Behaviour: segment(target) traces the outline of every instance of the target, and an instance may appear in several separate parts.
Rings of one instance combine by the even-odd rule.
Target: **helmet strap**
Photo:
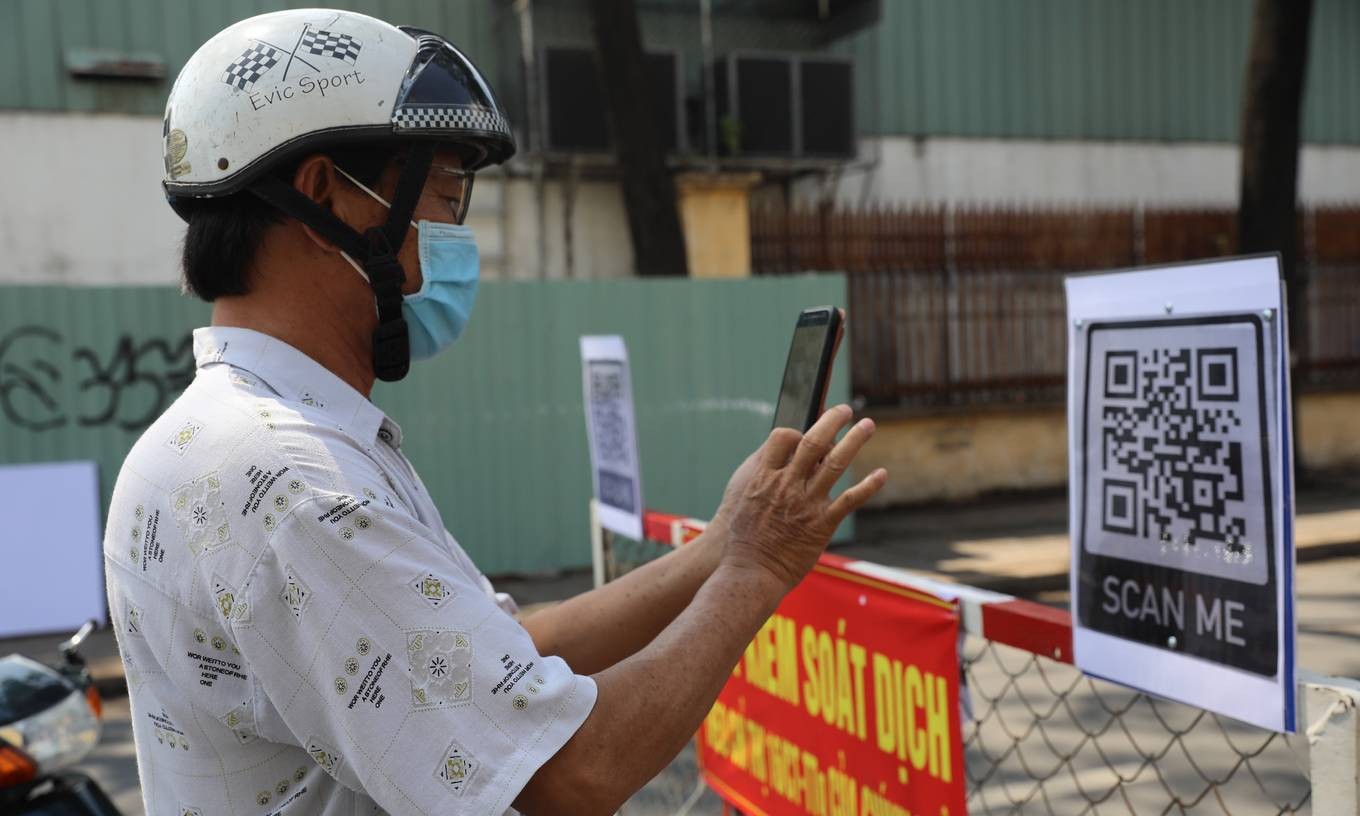
[[[271,174],[254,181],[249,190],[279,210],[312,228],[361,263],[375,298],[378,320],[372,340],[374,374],[378,379],[390,382],[401,380],[408,373],[410,363],[408,327],[402,313],[402,289],[406,278],[397,255],[410,228],[410,219],[419,200],[433,159],[435,146],[433,142],[417,141],[412,144],[401,172],[385,225],[368,228],[362,235],[291,185]]]
[[[435,146],[433,142],[421,141],[412,143],[398,181],[384,227],[370,227],[365,234],[366,252],[362,263],[375,297],[379,321],[373,335],[373,362],[375,375],[381,380],[391,382],[402,380],[409,371],[410,360],[408,327],[402,313],[402,288],[406,279],[397,255],[409,229],[411,217],[419,200],[433,160]]]

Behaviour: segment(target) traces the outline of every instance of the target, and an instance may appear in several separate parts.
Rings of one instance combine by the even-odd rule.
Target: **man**
[[[518,622],[454,539],[403,452],[402,431],[367,399],[375,378],[400,379],[412,358],[431,356],[455,340],[470,311],[477,275],[475,242],[463,225],[475,169],[508,158],[515,150],[504,117],[478,70],[443,38],[345,11],[299,10],[261,15],[223,30],[189,60],[170,94],[165,123],[166,193],[189,225],[184,250],[186,287],[214,304],[212,326],[195,332],[197,378],[130,452],[114,491],[105,546],[110,603],[126,668],[144,797],[150,813],[503,813],[611,813],[673,757],[696,729],[755,630],[814,563],[839,521],[883,485],[881,470],[832,501],[828,492],[873,430],[866,419],[835,440],[852,416],[845,406],[830,409],[808,434],[778,430],[735,473],[709,530],[698,541],[615,582]]]

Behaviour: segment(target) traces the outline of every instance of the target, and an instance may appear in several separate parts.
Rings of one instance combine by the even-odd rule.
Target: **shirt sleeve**
[[[528,633],[458,565],[441,532],[431,531],[402,509],[340,493],[308,497],[280,517],[243,590],[250,607],[233,625],[241,652],[253,671],[255,728],[260,737],[299,745],[340,782],[367,794],[389,813],[504,813],[538,768],[559,750],[588,716],[597,695],[592,678],[575,675],[562,659],[539,655]]]

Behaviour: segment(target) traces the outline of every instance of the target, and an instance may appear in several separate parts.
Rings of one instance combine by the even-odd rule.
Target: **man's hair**
[[[221,296],[242,295],[249,291],[249,273],[268,227],[285,221],[288,217],[247,190],[223,197],[196,199],[186,202],[189,215],[182,251],[183,283],[185,291],[210,303]],[[367,143],[325,151],[335,163],[370,188],[374,186],[388,164],[404,152],[390,143]],[[291,184],[296,169],[306,157],[285,163],[271,171]]]

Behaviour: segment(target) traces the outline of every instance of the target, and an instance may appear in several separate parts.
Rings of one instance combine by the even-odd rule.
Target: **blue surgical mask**
[[[417,224],[420,269],[423,277],[422,286],[416,293],[404,296],[402,310],[408,326],[411,357],[417,361],[432,357],[455,342],[461,334],[473,308],[479,276],[479,253],[472,230],[468,226],[422,221]]]
[[[419,265],[423,280],[421,288],[415,293],[403,296],[402,313],[407,323],[411,359],[416,360],[429,359],[455,342],[465,327],[473,307],[479,276],[479,254],[471,227],[423,220],[412,225],[417,231]],[[336,170],[373,198],[391,209],[388,202],[337,166]],[[346,260],[367,279],[362,267],[346,254],[342,253]]]

